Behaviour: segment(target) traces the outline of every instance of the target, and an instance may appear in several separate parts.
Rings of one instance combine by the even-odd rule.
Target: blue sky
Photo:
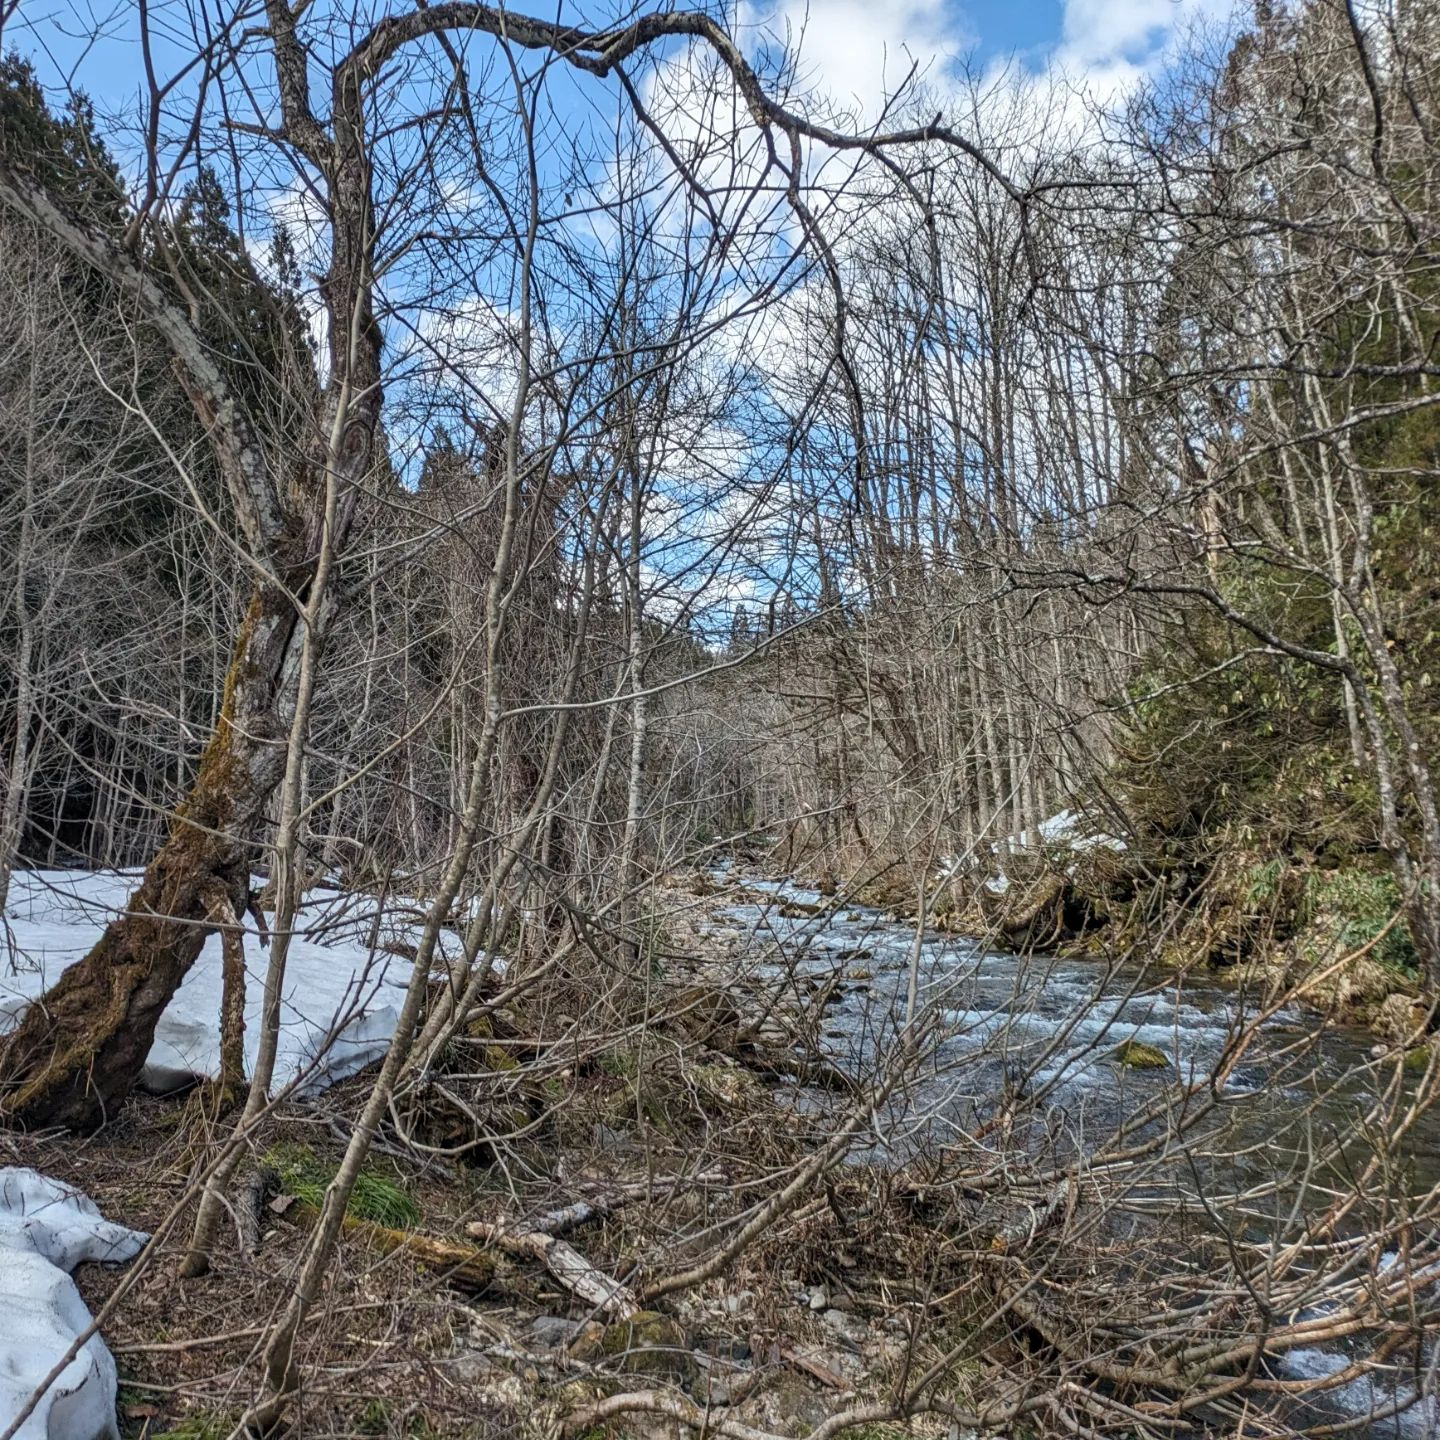
[[[916,66],[927,75],[927,105],[952,109],[961,126],[980,123],[1002,141],[1021,144],[1003,102],[977,116],[966,113],[966,90],[955,82],[966,67],[986,80],[1005,73],[1025,90],[1063,74],[1065,95],[1084,88],[1107,100],[1164,67],[1188,24],[1228,14],[1233,0],[725,0],[747,51],[798,43],[801,75],[862,123],[878,120],[886,97]],[[509,345],[514,266],[506,257],[447,269],[460,251],[444,236],[434,244],[401,250],[417,267],[387,272],[389,353],[401,372],[414,365],[410,381],[389,382],[389,396],[425,396],[442,418],[452,414],[446,386],[462,376],[479,399],[505,412],[515,367]],[[72,78],[93,96],[117,154],[134,169],[141,155],[143,57],[136,39],[135,0],[24,0],[20,16],[3,39],[35,58],[43,81],[59,89]],[[746,246],[729,249],[722,279],[737,312],[775,276],[798,289],[793,313],[780,308],[751,336],[747,318],[727,327],[725,344],[756,356],[755,374],[784,378],[808,342],[808,329],[786,330],[805,305],[804,269],[789,266],[788,212],[762,226],[752,280]],[[780,433],[750,424],[749,404],[767,405],[770,397],[760,389],[737,400],[744,426],[726,411],[704,435],[677,439],[687,464],[672,467],[677,495],[718,477],[727,493],[750,465],[767,485],[786,471],[779,452],[735,437]],[[304,237],[307,191],[282,160],[244,178],[248,239],[262,238],[266,212]],[[567,138],[621,104],[617,88],[561,69],[552,72],[547,92],[550,120]],[[416,0],[315,0],[307,16],[320,64],[349,48],[349,23],[357,11],[376,19]],[[680,506],[649,551],[661,589],[677,569],[689,585],[705,517]],[[260,43],[227,97],[247,119],[246,83],[263,112],[270,104],[271,73]],[[429,432],[430,414],[418,404],[408,419],[393,414],[388,434],[402,469]],[[151,0],[152,15],[172,28],[195,10],[225,11],[234,0]],[[195,45],[183,37],[157,46],[156,67],[163,79],[193,57]],[[624,0],[567,0],[563,16],[602,24]],[[471,201],[447,195],[439,211],[454,235],[471,229]],[[560,332],[587,304],[561,291],[547,297]],[[677,105],[671,116],[677,142],[689,112],[683,65],[678,65]],[[472,89],[494,45],[477,38],[467,45]],[[171,135],[188,130],[184,90],[169,108]],[[725,598],[758,593],[732,577],[718,588]],[[779,532],[790,536],[789,511],[767,499]],[[339,17],[333,52],[325,54],[324,17]],[[604,249],[604,238],[585,240],[570,226],[559,238]],[[717,507],[712,519],[728,535],[734,519]],[[505,164],[503,130],[491,154],[492,166]],[[603,196],[608,172],[597,164],[592,189]],[[542,173],[549,205],[564,188]],[[486,195],[477,189],[472,214],[484,219]],[[652,80],[679,58],[677,46],[665,55]],[[91,47],[82,40],[98,23],[105,36]],[[429,289],[440,275],[459,291]],[[302,266],[312,275],[323,269],[323,255],[309,263]],[[556,0],[540,0],[535,9],[553,14]],[[323,221],[313,220],[309,233],[323,238]],[[524,66],[543,64],[532,52]],[[707,347],[722,353],[718,336]]]
[[[1104,87],[1162,64],[1167,45],[1190,19],[1229,11],[1231,0],[735,0],[730,13],[758,40],[760,26],[782,37],[804,29],[805,72],[839,101],[873,104],[886,85],[905,74],[913,59],[937,78],[964,61],[983,72],[1010,61],[1033,74],[1058,65],[1073,75],[1094,75]],[[142,73],[140,50],[135,41],[134,0],[24,0],[4,39],[34,57],[47,83],[58,87],[74,73],[103,110],[122,114],[133,106]],[[151,0],[157,28],[186,23],[188,0]],[[611,9],[605,0],[571,0],[565,8],[573,17],[599,19]],[[380,13],[407,7],[408,0],[350,2],[342,10]],[[161,67],[183,49],[159,45]],[[83,38],[98,29],[109,36],[90,46]],[[552,13],[552,5],[541,2],[535,12]],[[212,0],[211,11],[228,8]]]
[[[975,36],[978,57],[982,62],[1012,51],[1027,52],[1054,42],[1060,34],[1063,7],[1059,0],[974,0],[963,7],[961,20]]]

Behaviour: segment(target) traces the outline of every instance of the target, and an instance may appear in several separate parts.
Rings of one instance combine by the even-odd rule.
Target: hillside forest
[[[1010,67],[898,68],[878,119],[828,95],[796,35],[762,34],[747,8],[578,5],[532,14],[465,0],[175,0],[115,8],[0,6],[0,1254],[0,1440],[371,1435],[565,1440],[1422,1437],[1440,1434],[1440,13],[1436,0],[1259,0],[1190,28],[1164,71],[1107,92]]]

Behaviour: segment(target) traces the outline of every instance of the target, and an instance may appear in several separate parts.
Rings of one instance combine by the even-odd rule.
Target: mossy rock
[[[1111,1052],[1111,1058],[1124,1067],[1138,1069],[1160,1069],[1167,1068],[1170,1062],[1168,1056],[1158,1048],[1131,1039],[1123,1042]]]
[[[1414,1072],[1424,1072],[1429,1066],[1434,1055],[1432,1047],[1428,1045],[1418,1045],[1407,1051],[1404,1060],[1404,1066],[1406,1070]]]
[[[694,1379],[698,1372],[685,1330],[674,1318],[657,1311],[643,1310],[628,1319],[614,1322],[607,1326],[600,1342],[600,1354],[607,1359],[618,1363],[618,1368],[628,1373]]]
[[[483,1054],[486,1068],[493,1072],[510,1072],[519,1071],[522,1067],[520,1063],[510,1051],[500,1045],[493,1044],[485,1046]]]

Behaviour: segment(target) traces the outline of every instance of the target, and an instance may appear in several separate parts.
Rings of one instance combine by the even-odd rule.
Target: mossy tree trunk
[[[117,285],[171,348],[179,375],[210,438],[234,508],[246,561],[258,578],[232,652],[216,727],[202,755],[193,786],[125,912],[26,1014],[0,1051],[0,1121],[31,1127],[61,1125],[88,1131],[103,1123],[138,1080],[161,1014],[197,957],[219,914],[245,914],[255,847],[285,769],[306,627],[323,637],[335,603],[332,594],[312,595],[322,550],[340,554],[370,469],[381,404],[379,331],[370,304],[369,238],[374,230],[365,172],[307,130],[316,161],[335,181],[333,260],[323,286],[330,322],[329,378],[322,396],[311,372],[297,378],[311,423],[298,448],[269,441],[269,417],[248,413],[203,337],[136,258],[64,211],[52,196],[0,160],[0,203],[36,225]],[[276,42],[294,45],[287,31]]]
[[[245,980],[243,928],[227,894],[220,892],[210,912],[219,929],[222,946],[222,998],[220,1024],[220,1069],[218,1079],[219,1109],[233,1105],[244,1089],[246,1081],[244,1047],[245,1019]]]
[[[296,618],[289,596],[267,587],[256,591],[234,649],[217,726],[203,754],[193,787],[129,904],[83,960],[69,967],[38,1003],[32,1005],[0,1055],[0,1113],[10,1123],[34,1127],[58,1125],[87,1130],[102,1124],[139,1077],[161,1014],[198,955],[214,923],[218,900],[234,915],[246,912],[256,835],[284,766],[284,720]]]

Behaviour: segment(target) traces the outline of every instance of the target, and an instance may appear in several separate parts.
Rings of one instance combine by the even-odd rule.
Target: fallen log
[[[1047,910],[1061,905],[1068,883],[1064,876],[1049,875],[1042,878],[1027,894],[1022,909],[1002,907],[998,923],[1006,935],[1013,937],[1034,928]],[[1050,917],[1052,930],[1057,922],[1057,917]]]
[[[491,1288],[497,1278],[495,1259],[483,1250],[411,1231],[395,1229],[348,1214],[343,1223],[344,1234],[364,1241],[383,1254],[404,1254],[442,1273],[447,1282],[478,1292]],[[318,1218],[319,1210],[304,1202],[298,1202],[293,1210],[309,1224]]]
[[[780,1355],[786,1362],[808,1374],[828,1388],[847,1394],[854,1394],[854,1389],[845,1378],[825,1364],[818,1354],[787,1345],[780,1348]]]
[[[249,1172],[237,1188],[235,1199],[235,1219],[242,1252],[252,1256],[258,1251],[262,1238],[262,1217],[270,1179],[264,1168],[257,1168]]]
[[[592,1221],[604,1218],[625,1203],[623,1197],[612,1202],[600,1195],[593,1200],[582,1200],[530,1218],[524,1223],[527,1231],[544,1235],[557,1236],[566,1231],[578,1228]]]
[[[727,1173],[719,1168],[690,1174],[662,1173],[645,1180],[619,1181],[596,1177],[577,1177],[574,1182],[577,1188],[592,1196],[614,1195],[629,1200],[672,1195],[688,1188],[725,1185],[730,1181]],[[557,1169],[557,1177],[564,1181],[564,1175]]]
[[[598,1311],[622,1319],[632,1319],[643,1308],[632,1291],[600,1270],[565,1240],[529,1225],[522,1229],[501,1223],[473,1222],[466,1226],[469,1235],[514,1255],[539,1261],[557,1281]]]
[[[1038,1205],[1025,1208],[1020,1214],[1008,1221],[995,1232],[991,1240],[990,1249],[997,1254],[1018,1254],[1028,1247],[1041,1232],[1053,1224],[1068,1204],[1072,1193],[1072,1181],[1067,1177],[1060,1181]]]
[[[648,1181],[614,1182],[599,1180],[579,1181],[576,1187],[585,1192],[587,1198],[526,1219],[516,1229],[521,1232],[533,1232],[555,1236],[605,1217],[633,1201],[674,1194],[691,1187],[727,1183],[725,1173],[717,1170],[704,1172],[693,1176],[663,1174]]]

